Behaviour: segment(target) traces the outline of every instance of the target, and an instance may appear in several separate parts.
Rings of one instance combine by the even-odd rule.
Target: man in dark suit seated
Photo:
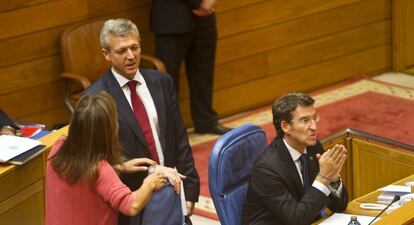
[[[133,160],[137,158],[150,158],[159,165],[150,168],[148,172],[163,173],[178,193],[183,178],[187,208],[187,214],[191,215],[194,207],[194,203],[198,201],[199,191],[199,177],[195,168],[191,148],[189,144],[187,133],[182,120],[176,95],[174,80],[167,74],[152,70],[139,69],[141,48],[140,36],[136,25],[130,21],[125,19],[107,20],[101,30],[100,39],[103,54],[106,60],[112,64],[112,68],[108,71],[85,92],[90,93],[96,93],[104,90],[111,94],[117,105],[119,128],[119,137],[124,156],[128,160],[125,167],[134,169]],[[121,180],[133,190],[140,186],[147,173],[141,172],[121,174]],[[123,225],[129,224],[129,218],[120,215],[118,224]]]
[[[243,220],[244,224],[255,225],[301,225],[310,224],[319,218],[325,207],[335,212],[343,211],[347,206],[348,198],[346,188],[342,182],[339,174],[346,160],[347,151],[343,145],[337,145],[325,152],[322,145],[317,139],[317,124],[319,117],[314,106],[314,99],[308,95],[301,93],[289,93],[277,99],[272,106],[273,122],[277,132],[277,136],[267,148],[265,152],[257,161],[251,174],[244,210]]]
[[[15,135],[16,131],[18,128],[18,126],[9,118],[5,112],[0,109],[0,135]]]

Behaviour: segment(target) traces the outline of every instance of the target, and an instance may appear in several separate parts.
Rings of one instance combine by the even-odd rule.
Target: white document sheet
[[[8,135],[1,135],[0,138],[0,162],[5,162],[41,144],[41,142],[40,141],[27,138],[20,137]]]
[[[365,216],[349,214],[337,213],[335,213],[321,223],[319,224],[322,225],[346,225],[350,222],[351,216],[357,216],[357,218],[358,222],[362,225],[367,225],[375,218],[370,216]]]

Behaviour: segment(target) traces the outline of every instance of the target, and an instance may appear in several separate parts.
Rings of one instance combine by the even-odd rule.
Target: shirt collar
[[[303,154],[301,153],[289,145],[285,139],[283,137],[283,141],[287,148],[293,160],[293,161],[297,161],[300,157]],[[307,153],[306,147],[303,152],[303,153]]]
[[[118,82],[120,86],[120,87],[124,87],[130,80],[129,80],[115,71],[115,70],[112,66],[111,70],[114,75],[114,76]],[[144,79],[142,74],[141,74],[139,69],[138,69],[135,75],[132,80],[139,82],[139,84],[146,86],[146,84],[145,79]]]

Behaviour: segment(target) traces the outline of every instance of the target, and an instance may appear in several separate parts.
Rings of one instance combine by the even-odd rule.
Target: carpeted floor
[[[323,138],[329,135],[349,127],[370,133],[382,136],[409,144],[414,144],[414,103],[414,89],[368,79],[356,78],[316,92],[312,94],[316,101],[317,110],[321,117],[321,121],[318,124],[318,134],[319,138]],[[196,214],[210,218],[217,219],[212,201],[209,196],[208,187],[208,162],[210,151],[218,137],[214,135],[199,135],[190,133],[190,141],[193,148],[193,153],[201,179],[201,194],[199,203],[196,206]],[[266,133],[269,141],[275,137],[275,133],[272,122],[271,110],[270,106],[244,113],[228,118],[223,121],[227,126],[236,127],[246,123],[252,123],[261,126]]]

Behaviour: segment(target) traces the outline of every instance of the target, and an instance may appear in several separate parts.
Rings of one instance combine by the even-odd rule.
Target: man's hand
[[[15,134],[13,129],[11,128],[9,127],[11,126],[5,126],[3,127],[2,127],[0,131],[0,135],[10,135],[14,136]]]
[[[148,166],[152,165],[155,166],[156,164],[156,162],[150,159],[146,158],[135,158],[125,162],[121,165],[116,165],[115,169],[116,168],[119,171],[128,173],[143,172],[148,171]]]
[[[331,149],[330,149],[322,154],[323,155],[317,154],[317,156],[316,156],[319,161],[320,169],[319,175],[316,179],[322,183],[326,185],[328,185],[330,182],[338,180],[340,172],[346,160],[347,156],[347,152],[346,148],[342,145],[336,145]]]
[[[187,216],[190,217],[193,213],[195,204],[194,202],[186,201],[187,211]]]
[[[193,13],[198,16],[207,16],[211,14],[215,11],[215,8],[216,0],[203,0],[199,8],[192,10]]]
[[[161,174],[165,176],[173,187],[174,187],[174,190],[178,193],[180,193],[181,189],[181,181],[185,179],[187,177],[177,172],[179,171],[176,170],[176,169],[163,166],[159,165],[156,165],[154,169],[154,173],[159,174]]]

